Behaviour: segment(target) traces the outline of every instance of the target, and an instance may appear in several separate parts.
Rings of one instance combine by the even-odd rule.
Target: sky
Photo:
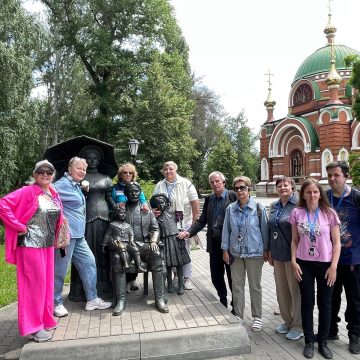
[[[255,1],[235,0],[169,0],[175,9],[178,23],[182,30],[188,44],[190,64],[197,77],[201,77],[203,83],[217,94],[226,112],[233,117],[244,110],[248,120],[248,125],[257,133],[260,129],[260,125],[266,121],[267,113],[264,105],[268,92],[268,78],[265,74],[271,71],[272,97],[276,102],[274,113],[275,120],[287,116],[288,95],[295,73],[305,58],[318,49],[326,45],[326,38],[323,31],[328,21],[328,12],[329,0],[259,0]],[[360,0],[335,0],[330,2],[332,17],[332,23],[337,29],[335,42],[360,50],[360,39],[358,28],[360,9]]]
[[[244,110],[250,126],[255,133],[259,132],[261,124],[266,121],[267,113],[264,104],[268,94],[268,71],[275,75],[271,76],[272,97],[276,102],[274,113],[276,119],[285,117],[288,112],[288,96],[293,78],[298,68],[304,60],[316,50],[326,45],[326,38],[323,31],[328,22],[329,2],[332,14],[332,24],[337,27],[335,42],[360,50],[360,39],[358,28],[360,9],[360,0],[204,0],[169,0],[175,10],[175,14],[189,47],[189,58],[192,71],[201,78],[203,83],[217,94],[226,112],[231,116],[235,116]],[[32,0],[27,0],[28,10],[40,10]]]

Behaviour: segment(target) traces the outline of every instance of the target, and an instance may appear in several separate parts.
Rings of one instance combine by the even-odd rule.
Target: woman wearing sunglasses
[[[314,342],[318,340],[318,348],[321,355],[327,359],[332,359],[332,352],[327,346],[327,339],[329,331],[331,316],[331,301],[333,289],[336,278],[337,265],[340,254],[340,239],[339,218],[328,202],[326,194],[318,182],[314,179],[306,179],[301,187],[297,206],[292,212],[289,219],[292,229],[291,258],[293,270],[300,287],[302,321],[305,343],[303,354],[306,358],[312,358],[314,354]],[[317,304],[319,311],[318,334],[316,339],[313,328],[313,311],[315,303],[315,278],[317,286]]]
[[[124,191],[126,184],[136,181],[138,174],[135,167],[132,163],[123,163],[119,168],[117,176],[117,183],[113,186],[112,191],[112,198],[116,205],[124,208],[127,201],[127,197],[125,196]],[[138,290],[139,287],[136,280],[138,274],[126,273],[127,288],[127,292],[130,292],[130,290]],[[143,211],[147,212],[149,209],[146,199],[145,194],[141,190],[139,197],[140,204]]]
[[[234,190],[237,195],[237,201],[229,205],[226,210],[223,228],[221,248],[223,249],[223,259],[225,263],[231,265],[233,302],[233,307],[236,317],[242,321],[243,320],[245,304],[245,278],[247,274],[250,292],[251,308],[253,322],[251,327],[252,331],[262,331],[262,291],[261,282],[262,268],[264,261],[264,253],[268,235],[266,210],[264,206],[256,202],[250,195],[251,181],[248,177],[241,176],[235,178],[233,181]]]
[[[33,172],[34,184],[20,188],[0,199],[0,217],[5,225],[6,261],[16,265],[18,293],[18,323],[20,335],[26,336],[38,342],[43,342],[51,339],[52,335],[49,331],[57,327],[57,323],[53,317],[54,291],[54,242],[59,229],[63,221],[63,214],[62,205],[59,195],[52,185],[55,172],[54,166],[45,159],[36,164]]]

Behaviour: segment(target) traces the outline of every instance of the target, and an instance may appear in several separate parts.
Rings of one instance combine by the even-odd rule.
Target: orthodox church
[[[344,58],[349,55],[356,55],[360,56],[360,52],[345,45],[335,44],[335,34],[337,29],[332,25],[330,12],[327,26],[324,30],[327,41],[326,46],[320,48],[307,57],[299,67],[293,79],[288,100],[288,115],[281,119],[275,119],[273,114],[276,103],[272,98],[270,78],[269,80],[268,97],[264,103],[267,113],[267,121],[261,126],[260,135],[261,180],[256,186],[257,196],[270,196],[276,194],[275,183],[277,178],[284,176],[292,177],[298,186],[308,177],[316,178],[325,185],[327,184],[326,166],[329,162],[339,160],[347,160],[350,150],[360,149],[360,121],[355,121],[351,108],[355,91],[348,82],[351,76],[352,69],[345,66]]]

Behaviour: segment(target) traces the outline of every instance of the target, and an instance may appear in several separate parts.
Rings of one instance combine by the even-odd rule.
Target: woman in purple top
[[[331,297],[336,277],[336,271],[340,253],[340,241],[339,218],[328,202],[325,192],[317,181],[313,179],[306,179],[302,185],[297,206],[291,213],[289,220],[292,226],[291,260],[295,276],[299,283],[301,296],[301,305],[302,321],[305,343],[303,354],[306,358],[312,358],[314,354],[314,343],[316,339],[313,329],[313,311],[315,303],[315,278],[317,285],[317,303],[319,311],[318,336],[318,348],[321,355],[327,359],[332,359],[332,353],[327,346],[327,339],[329,330],[331,313]]]

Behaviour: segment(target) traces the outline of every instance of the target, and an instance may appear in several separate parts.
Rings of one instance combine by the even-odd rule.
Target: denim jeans
[[[329,331],[331,316],[331,302],[333,287],[329,287],[325,278],[326,271],[330,266],[330,262],[304,261],[297,258],[297,262],[300,266],[302,271],[302,281],[299,282],[301,297],[301,305],[302,323],[305,340],[305,343],[311,343],[315,342],[315,337],[313,327],[313,314],[315,302],[315,280],[316,278],[317,290],[317,304],[319,312],[318,331],[318,343],[326,343]]]
[[[72,261],[77,270],[82,281],[86,297],[89,302],[97,298],[97,289],[96,291],[97,279],[95,259],[85,239],[86,238],[71,238],[69,246],[66,249],[66,256],[62,258],[59,249],[55,249],[55,273],[54,298],[55,306],[61,304],[62,304],[62,293],[64,284],[64,280],[71,261]]]

